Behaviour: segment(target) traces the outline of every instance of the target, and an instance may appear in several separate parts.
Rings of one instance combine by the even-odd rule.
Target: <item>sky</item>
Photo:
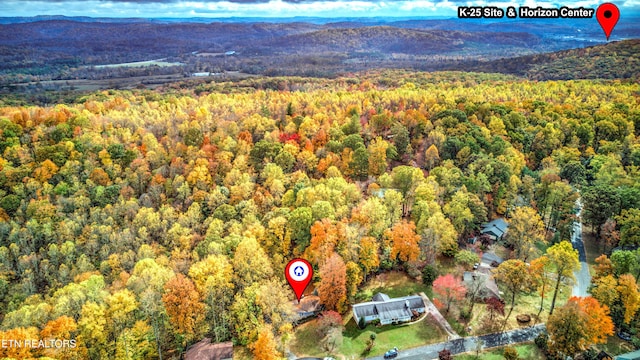
[[[22,0],[0,0],[0,16],[21,16],[54,15],[100,17],[182,18],[201,17],[219,18],[234,17],[375,17],[392,17],[457,16],[457,6],[496,6],[504,9],[508,6],[522,6],[556,8],[563,6],[595,8],[605,0],[585,0],[561,2],[557,0],[498,0],[494,1],[480,0],[307,0],[212,0],[191,1],[171,0],[57,0],[50,1]],[[640,12],[640,0],[620,0],[614,2],[620,9],[621,15]]]

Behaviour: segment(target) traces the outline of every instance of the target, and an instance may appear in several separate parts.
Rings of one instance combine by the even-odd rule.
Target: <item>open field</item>
[[[140,76],[94,80],[90,79],[68,80],[56,80],[14,84],[10,85],[16,89],[25,90],[35,87],[45,90],[68,91],[66,90],[87,91],[94,91],[104,89],[131,89],[137,87],[151,88],[152,89],[167,84],[186,80],[190,79],[182,74],[172,74],[168,75],[158,75]],[[236,72],[226,72],[222,74],[199,78],[200,79],[216,78],[225,80],[240,79],[253,76],[253,75]]]
[[[172,75],[159,75],[117,78],[98,80],[85,79],[75,80],[60,80],[42,81],[38,83],[28,83],[14,84],[13,86],[19,89],[26,89],[36,86],[46,90],[58,90],[63,91],[67,90],[88,91],[93,91],[110,88],[119,89],[128,89],[141,86],[150,88],[154,88],[164,84],[185,80],[184,76],[180,74]]]
[[[225,54],[225,52],[199,52],[193,55],[199,57],[216,56],[224,56]]]
[[[153,60],[133,62],[113,64],[99,65],[93,66],[98,69],[110,68],[129,67],[140,67],[157,66],[161,67],[176,66],[182,66],[186,64],[179,62],[169,62],[163,61],[166,59],[156,59],[158,60]]]

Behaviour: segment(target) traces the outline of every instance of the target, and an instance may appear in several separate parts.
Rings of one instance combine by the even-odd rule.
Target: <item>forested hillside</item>
[[[305,256],[316,269],[315,285],[328,309],[344,312],[367,276],[396,268],[415,278],[438,258],[453,258],[483,222],[506,214],[535,214],[554,232],[548,244],[570,239],[579,191],[585,194],[586,221],[597,229],[617,218],[621,245],[640,245],[637,223],[640,218],[640,85],[618,81],[531,82],[507,76],[464,73],[422,73],[391,71],[366,73],[332,80],[297,78],[267,78],[168,88],[161,91],[107,91],[86,95],[69,104],[0,108],[0,318],[3,338],[76,338],[78,349],[0,348],[0,356],[19,358],[46,356],[62,359],[140,359],[177,357],[182,349],[206,336],[218,341],[230,340],[262,354],[280,354],[293,338],[293,296],[283,277],[283,268],[292,257]],[[526,251],[525,261],[541,254],[532,243],[512,243],[517,255]],[[636,311],[623,315],[628,324]]]
[[[267,42],[262,46],[269,52],[298,53],[319,53],[330,52],[350,54],[354,52],[366,52],[384,54],[399,53],[417,55],[429,54],[433,55],[454,54],[460,50],[471,51],[471,43],[480,48],[489,38],[493,47],[502,47],[515,53],[515,48],[528,47],[534,47],[540,44],[541,40],[538,36],[525,33],[472,32],[433,30],[427,31],[420,29],[402,29],[389,26],[367,26],[369,27],[326,29],[286,36]]]
[[[561,80],[584,79],[622,79],[626,78],[635,79],[640,79],[640,57],[640,40],[632,39],[580,49],[574,49],[542,54],[530,55],[508,59],[503,59],[481,64],[474,62],[469,62],[463,67],[457,67],[479,71],[495,72],[525,76],[532,80]]]
[[[575,33],[583,25],[567,22],[562,26],[556,26],[527,23],[506,27],[486,26],[464,22],[464,26],[447,21],[433,20],[388,22],[358,20],[321,24],[302,22],[269,23],[263,22],[229,23],[157,22],[129,19],[94,21],[77,21],[82,19],[44,19],[40,21],[0,24],[0,86],[11,86],[15,84],[53,80],[99,79],[172,74],[186,76],[193,73],[236,71],[253,74],[278,75],[334,76],[347,72],[381,68],[407,68],[433,71],[458,65],[463,61],[476,60],[484,61],[583,46],[590,43],[578,39],[566,40],[562,36]],[[118,64],[159,59],[168,60],[168,64],[131,69]],[[627,36],[634,36],[639,30],[633,29]],[[233,51],[233,55],[225,56],[226,51]],[[531,28],[544,29],[542,33]],[[99,68],[103,65],[112,65],[107,68]]]

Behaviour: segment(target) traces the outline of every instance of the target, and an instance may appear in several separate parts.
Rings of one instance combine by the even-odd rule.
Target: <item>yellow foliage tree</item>
[[[640,293],[638,290],[638,286],[634,278],[630,273],[619,276],[617,289],[624,308],[624,322],[628,325],[640,307]]]

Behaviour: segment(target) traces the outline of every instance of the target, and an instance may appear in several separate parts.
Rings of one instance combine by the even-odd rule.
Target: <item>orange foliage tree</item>
[[[198,293],[192,281],[181,274],[179,274],[167,282],[164,288],[165,292],[162,299],[171,323],[177,333],[183,336],[185,344],[200,335],[203,329],[204,321],[204,310],[205,306],[202,302]]]
[[[271,327],[268,325],[264,325],[260,330],[256,342],[252,346],[253,353],[256,360],[271,360],[282,359],[276,348],[276,344]]]
[[[609,307],[606,305],[601,305],[594,297],[583,297],[585,298],[575,297],[573,299],[578,302],[581,308],[587,317],[586,326],[587,324],[587,341],[594,344],[606,343],[607,337],[613,335],[614,327],[611,317],[609,315]]]
[[[33,353],[36,351],[32,347],[24,346],[24,341],[27,340],[38,339],[38,329],[34,327],[25,328],[20,327],[1,332],[0,330],[0,339],[5,340],[5,345],[0,348],[0,358],[21,359],[25,359],[34,358]]]
[[[611,260],[604,254],[603,254],[598,257],[595,260],[597,264],[595,268],[596,272],[594,278],[598,278],[613,274],[613,266]]]
[[[60,340],[71,340],[76,338],[77,325],[74,319],[68,316],[62,316],[58,318],[50,321],[45,326],[40,333],[41,339]],[[82,357],[79,353],[78,349],[63,345],[63,347],[57,347],[45,348],[43,352],[45,355],[53,358],[66,360],[69,359],[81,358]],[[86,354],[83,348],[82,354]]]
[[[321,279],[318,288],[318,293],[321,301],[327,310],[335,310],[341,313],[344,309],[346,298],[346,266],[342,258],[334,252],[319,269],[319,274]]]
[[[559,355],[572,356],[584,350],[592,344],[602,343],[606,342],[608,336],[612,335],[614,328],[613,323],[609,315],[609,309],[606,305],[602,305],[595,299],[591,297],[582,298],[578,297],[572,297],[565,305],[549,316],[547,323],[547,328],[549,335],[549,348],[551,352]]]
[[[421,237],[416,232],[415,224],[411,221],[402,220],[404,221],[395,224],[392,229],[385,230],[385,236],[391,241],[391,247],[390,258],[394,259],[397,258],[404,262],[417,260],[420,253],[419,242]]]
[[[324,261],[323,257],[334,252],[335,247],[338,241],[339,228],[328,219],[322,219],[321,221],[317,221],[310,227],[311,238],[309,247],[305,251],[305,256],[312,264],[316,265],[320,264]]]

